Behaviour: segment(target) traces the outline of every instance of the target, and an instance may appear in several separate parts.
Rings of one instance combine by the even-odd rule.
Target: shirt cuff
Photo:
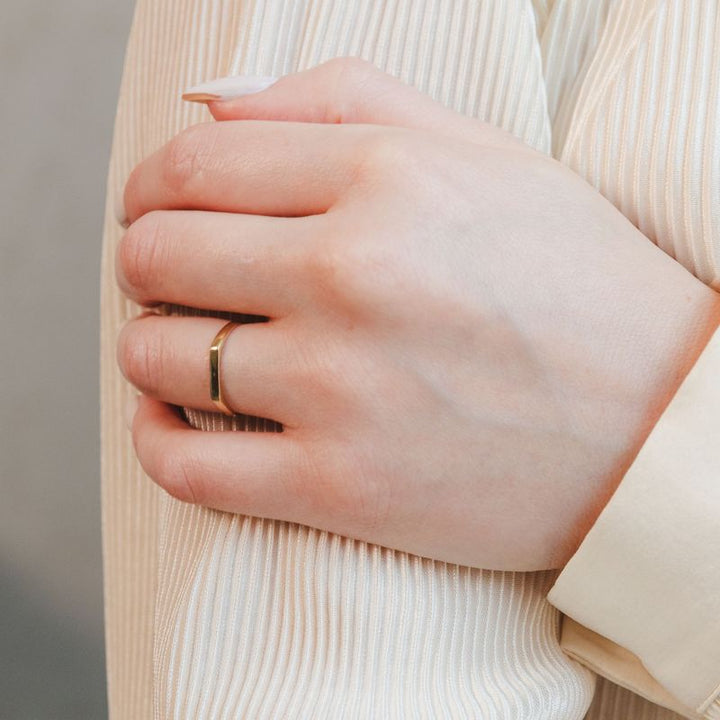
[[[720,328],[717,329],[658,421],[622,481],[549,593],[548,600],[566,615],[601,637],[586,636],[573,655],[590,665],[606,638],[630,653],[689,716],[720,719]],[[647,697],[635,674],[606,653],[606,665],[594,668],[611,679]],[[568,634],[576,638],[577,627]]]

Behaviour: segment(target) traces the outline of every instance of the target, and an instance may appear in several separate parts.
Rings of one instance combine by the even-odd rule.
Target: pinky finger
[[[150,478],[172,496],[182,501],[230,512],[305,523],[311,513],[303,501],[302,489],[311,477],[300,443],[290,433],[208,432],[194,429],[186,423],[172,406],[146,396],[140,396],[131,427],[135,450],[141,465]]]

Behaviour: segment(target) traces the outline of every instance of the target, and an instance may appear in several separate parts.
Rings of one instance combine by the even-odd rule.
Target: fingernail
[[[124,414],[125,422],[128,430],[132,430],[133,423],[136,412],[138,408],[138,395],[133,393],[127,400],[125,405]]]
[[[127,229],[130,225],[124,203],[124,186],[118,193],[115,198],[114,213],[117,221],[122,227]]]
[[[182,95],[182,99],[187,101],[203,103],[214,101],[227,101],[246,95],[256,93],[266,89],[276,82],[278,78],[267,76],[236,75],[217,79],[188,88]]]

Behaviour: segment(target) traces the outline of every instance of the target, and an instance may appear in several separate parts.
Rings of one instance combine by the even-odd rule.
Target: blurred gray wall
[[[106,718],[103,636],[100,518],[98,374],[99,268],[106,173],[123,56],[133,8],[132,0],[0,0],[0,340],[2,350],[0,368],[0,719],[5,720]]]

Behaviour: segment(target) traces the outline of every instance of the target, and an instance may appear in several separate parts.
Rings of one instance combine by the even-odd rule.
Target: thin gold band
[[[239,324],[234,322],[228,322],[222,327],[213,340],[211,345],[209,354],[210,362],[210,393],[211,399],[214,403],[224,414],[232,416],[236,414],[224,402],[221,386],[220,373],[220,360],[222,348],[225,341],[229,335]]]

